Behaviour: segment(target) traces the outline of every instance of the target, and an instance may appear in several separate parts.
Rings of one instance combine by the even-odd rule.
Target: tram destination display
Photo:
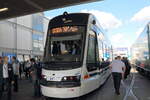
[[[59,34],[64,33],[77,32],[79,31],[79,27],[77,26],[64,26],[62,27],[52,28],[51,31],[52,34]]]

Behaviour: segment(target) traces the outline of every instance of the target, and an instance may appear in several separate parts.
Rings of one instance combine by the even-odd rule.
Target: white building
[[[36,13],[38,14],[29,15],[21,17],[19,17],[7,20],[0,21],[0,56],[10,56],[8,57],[14,56],[16,56],[20,59],[18,60],[25,60],[30,58],[31,57],[41,56],[43,55],[44,45],[46,37],[48,25],[49,19],[45,18],[43,13]]]
[[[119,56],[124,57],[129,57],[129,49],[126,47],[122,47],[124,48],[114,48],[113,51],[113,57]]]

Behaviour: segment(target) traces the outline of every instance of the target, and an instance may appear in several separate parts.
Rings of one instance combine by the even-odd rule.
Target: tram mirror
[[[95,26],[96,22],[94,19],[92,23],[93,24],[94,24]]]
[[[68,15],[68,12],[65,11],[63,14],[64,15]]]

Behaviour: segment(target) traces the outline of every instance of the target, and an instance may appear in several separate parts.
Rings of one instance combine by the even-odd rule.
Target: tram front
[[[68,23],[66,22],[67,20],[63,19],[62,16],[60,18],[58,17],[55,18],[50,21],[49,26],[46,43],[44,57],[44,63],[42,71],[41,90],[43,95],[47,97],[65,98],[69,98],[76,97],[80,96],[81,76],[81,71],[83,64],[83,53],[84,49],[83,44],[84,46],[85,26],[83,25],[79,25],[75,24],[75,26],[71,20],[68,20]],[[52,24],[56,21],[53,20],[57,20],[58,22],[58,19],[62,19],[61,21],[62,21],[65,23],[60,25],[59,24],[55,25]]]

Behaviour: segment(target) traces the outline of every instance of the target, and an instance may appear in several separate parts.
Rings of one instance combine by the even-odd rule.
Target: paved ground
[[[99,89],[81,98],[78,99],[83,100],[150,100],[150,80],[137,73],[135,70],[132,70],[132,73],[127,80],[122,81],[121,90],[121,95],[119,96],[117,96],[114,92],[112,77],[111,77],[107,80],[106,84]],[[19,89],[20,87],[19,93],[13,93],[13,97],[12,100],[44,100],[44,98],[37,98],[33,97],[33,87],[31,83],[27,80],[21,80],[19,81],[20,85]],[[4,94],[3,99],[4,100],[6,100]],[[57,100],[52,98],[49,100]]]
[[[135,75],[135,82],[133,88],[133,92],[138,99],[139,100],[150,100],[150,79],[145,78],[144,76],[140,75],[137,73]]]
[[[12,100],[41,100],[41,98],[35,98],[33,95],[33,86],[29,81],[24,79],[25,80],[20,80],[19,83],[19,92],[17,93],[13,93],[12,96]],[[4,99],[5,100],[6,100],[6,95],[5,93],[3,97]]]

